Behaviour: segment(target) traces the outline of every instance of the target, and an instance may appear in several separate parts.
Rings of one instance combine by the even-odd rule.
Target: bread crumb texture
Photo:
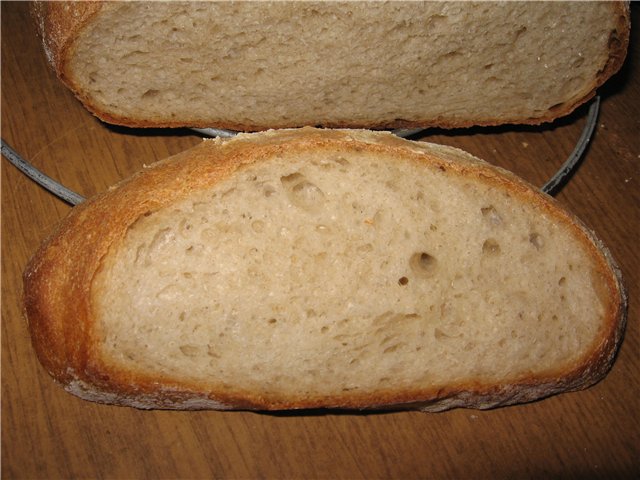
[[[427,123],[441,126],[533,121],[567,113],[597,87],[610,59],[610,52],[620,48],[618,17],[607,2],[503,2],[290,2],[116,2],[106,6],[81,29],[71,48],[64,74],[79,96],[108,117],[163,124],[235,125],[256,128],[313,125],[358,125],[362,126]]]
[[[213,389],[233,388],[268,395],[327,396],[355,392],[395,390],[418,385],[433,387],[467,381],[502,382],[545,372],[581,359],[602,327],[605,300],[599,297],[588,257],[567,229],[553,222],[535,202],[514,201],[505,190],[464,175],[449,175],[442,169],[407,160],[328,148],[300,156],[284,151],[279,157],[245,166],[221,182],[178,203],[139,218],[106,257],[91,286],[100,357],[121,367],[160,378],[183,378]]]

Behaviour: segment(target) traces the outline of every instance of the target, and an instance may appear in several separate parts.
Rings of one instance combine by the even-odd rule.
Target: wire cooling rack
[[[600,105],[600,97],[596,96],[589,106],[586,123],[580,136],[572,152],[556,172],[541,188],[543,192],[553,195],[568,180],[570,176],[577,168],[590,142],[597,123]],[[2,139],[1,151],[2,155],[27,176],[35,182],[62,200],[74,206],[85,200],[83,196],[71,190],[42,172],[26,160]],[[210,137],[218,137],[229,138],[235,136],[238,132],[228,130],[211,128],[199,129],[193,128],[198,133]],[[422,129],[399,129],[392,132],[401,137],[409,137],[423,131]]]

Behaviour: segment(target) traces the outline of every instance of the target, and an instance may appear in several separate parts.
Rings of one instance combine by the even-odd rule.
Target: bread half
[[[535,400],[555,393],[584,388],[601,379],[611,366],[625,327],[626,300],[619,272],[607,250],[584,225],[552,199],[513,175],[454,148],[404,140],[387,133],[306,129],[244,134],[230,140],[207,140],[192,149],[155,164],[73,209],[33,258],[24,274],[25,309],[36,352],[45,367],[69,392],[89,400],[145,408],[193,409],[414,408],[435,411],[456,407],[485,408]]]
[[[219,127],[245,131],[312,125],[353,128],[456,127],[513,123],[540,124],[567,114],[594,95],[595,90],[620,68],[625,58],[629,35],[629,11],[627,2],[386,2],[308,2],[290,1],[230,2],[36,2],[32,5],[47,56],[57,73],[89,110],[107,122],[140,127]]]

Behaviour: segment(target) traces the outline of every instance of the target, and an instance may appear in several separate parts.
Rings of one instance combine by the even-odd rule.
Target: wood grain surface
[[[146,411],[95,404],[72,397],[54,383],[35,358],[21,309],[21,273],[31,254],[71,207],[36,185],[3,158],[2,165],[2,478],[539,478],[638,478],[640,474],[640,252],[640,52],[636,29],[624,70],[601,89],[602,103],[597,130],[582,165],[556,198],[591,226],[609,246],[622,268],[630,297],[626,337],[613,369],[603,381],[586,391],[560,395],[535,403],[486,411],[460,409],[438,414],[411,412],[368,414],[344,412],[286,412],[275,414],[240,412],[182,412]],[[82,195],[93,195],[150,163],[199,143],[199,137],[191,131],[133,130],[104,125],[86,111],[48,68],[23,2],[2,2],[2,138],[40,169]],[[583,128],[587,111],[584,106],[567,118],[547,126],[424,131],[423,139],[457,146],[514,172],[540,186],[553,174],[573,148]],[[640,7],[632,6],[633,27],[640,28]]]

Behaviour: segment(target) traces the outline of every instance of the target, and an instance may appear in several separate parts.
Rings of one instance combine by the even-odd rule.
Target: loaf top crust
[[[630,26],[628,2],[162,2],[34,2],[33,10],[47,56],[58,75],[90,111],[106,122],[139,127],[214,127],[245,131],[304,126],[383,128],[465,127],[475,125],[540,124],[568,114],[595,94],[596,89],[621,68],[626,54]]]
[[[24,274],[25,309],[35,349],[42,364],[67,390],[86,399],[142,408],[215,409],[376,408],[417,408],[434,411],[463,406],[485,408],[538,399],[559,392],[584,388],[601,379],[611,367],[625,327],[626,298],[619,271],[607,250],[585,226],[546,195],[511,174],[454,148],[400,139],[388,133],[305,129],[241,135],[231,140],[207,140],[195,148],[155,164],[75,208],[34,256]]]

